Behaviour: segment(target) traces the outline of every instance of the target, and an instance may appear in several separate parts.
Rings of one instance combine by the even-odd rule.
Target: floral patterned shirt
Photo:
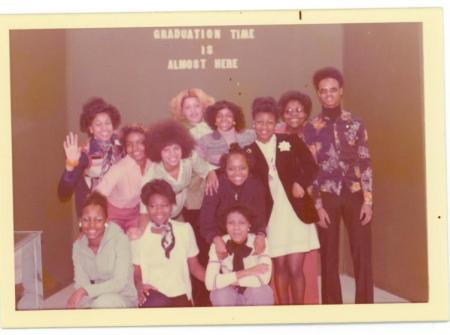
[[[372,205],[372,172],[371,163],[367,141],[368,139],[367,132],[361,120],[347,111],[343,110],[341,114],[334,121],[322,112],[305,125],[304,130],[304,139],[306,144],[311,151],[319,167],[318,177],[313,184],[313,190],[312,195],[315,201],[316,208],[321,208],[322,204],[320,192],[327,192],[339,195],[345,186],[352,192],[356,192],[362,190],[364,197],[364,203],[368,205]]]

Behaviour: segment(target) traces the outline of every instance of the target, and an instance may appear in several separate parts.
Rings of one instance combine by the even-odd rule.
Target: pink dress
[[[95,189],[107,197],[108,203],[108,216],[109,220],[119,225],[125,232],[132,227],[137,227],[139,213],[140,195],[143,177],[140,166],[128,155],[109,169]],[[151,164],[149,160],[147,160],[144,174],[148,170]]]

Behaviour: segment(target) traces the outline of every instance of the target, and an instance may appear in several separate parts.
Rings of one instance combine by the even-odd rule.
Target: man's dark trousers
[[[340,222],[342,216],[347,231],[349,235],[350,245],[356,284],[355,303],[373,303],[373,282],[371,252],[371,222],[365,225],[361,225],[360,215],[361,207],[363,203],[363,195],[361,191],[352,193],[344,187],[340,195],[326,192],[321,192],[322,204],[330,219],[331,223],[326,229],[318,227],[320,243],[322,300],[322,304],[342,304],[342,298],[340,281],[339,276],[339,233]]]

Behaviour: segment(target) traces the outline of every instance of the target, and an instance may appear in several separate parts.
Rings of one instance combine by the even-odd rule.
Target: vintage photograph
[[[166,25],[158,15],[117,15],[117,26],[101,19],[81,20],[71,27],[54,24],[8,28],[9,78],[5,78],[9,89],[12,187],[11,210],[14,267],[9,296],[13,315],[38,310],[48,312],[49,319],[63,313],[103,313],[102,317],[120,316],[114,322],[141,324],[220,323],[221,315],[245,315],[242,323],[255,323],[249,313],[260,311],[272,316],[263,323],[294,323],[317,322],[317,317],[307,318],[327,305],[344,315],[340,321],[325,315],[322,322],[370,321],[384,316],[364,312],[398,307],[415,312],[435,303],[430,236],[437,236],[433,223],[446,219],[446,212],[430,213],[430,156],[425,149],[436,141],[428,131],[426,85],[430,77],[426,67],[432,57],[423,50],[430,43],[426,19],[370,20],[359,22],[313,22],[305,10],[274,13],[276,23],[254,20],[249,13],[233,14],[212,24],[203,15],[179,25],[170,16]],[[135,317],[170,311],[179,314],[181,319],[133,321]],[[287,307],[306,314],[279,317]],[[384,320],[409,320],[400,313]],[[357,306],[362,317],[348,312]],[[434,110],[436,118],[443,118],[443,110]],[[440,13],[423,10],[432,19]],[[212,311],[219,316],[207,320]],[[440,239],[446,249],[446,235]]]

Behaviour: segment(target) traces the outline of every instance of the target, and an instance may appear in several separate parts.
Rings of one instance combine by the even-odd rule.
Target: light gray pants
[[[125,296],[118,293],[106,293],[94,298],[84,297],[80,302],[78,308],[91,308],[95,309],[108,308],[123,308],[136,307],[136,304],[129,298]]]
[[[221,289],[212,290],[210,294],[210,298],[213,306],[246,306],[269,305],[274,305],[274,297],[273,292],[271,287],[267,285],[264,285],[260,287],[249,287],[241,294],[239,294],[237,289],[233,287],[229,286]]]

